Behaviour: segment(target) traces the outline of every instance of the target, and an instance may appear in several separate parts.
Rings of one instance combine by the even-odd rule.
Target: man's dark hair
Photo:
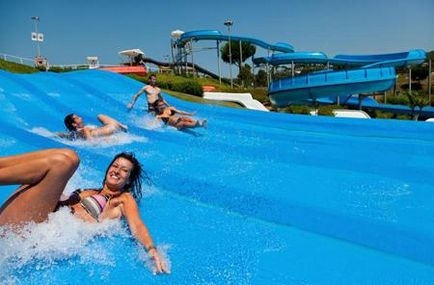
[[[72,123],[75,123],[74,118],[73,119],[74,114],[72,113],[70,114],[68,114],[64,119],[64,123],[66,127],[69,131],[76,131],[76,127],[72,125],[74,124]]]

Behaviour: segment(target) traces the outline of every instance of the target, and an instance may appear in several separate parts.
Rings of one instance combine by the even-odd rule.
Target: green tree
[[[241,68],[237,78],[240,85],[245,86],[252,86],[252,85],[254,82],[255,78],[251,71],[251,69],[250,65],[246,64]]]
[[[241,71],[242,63],[249,58],[254,55],[256,51],[256,47],[253,45],[247,42],[242,42],[241,45],[242,54],[241,63],[240,60],[240,41],[232,41],[231,39],[231,47],[232,63],[237,65],[239,69],[240,73]],[[230,63],[229,54],[229,42],[228,42],[223,46],[221,48],[221,57],[224,62],[229,63]]]
[[[429,53],[428,51],[427,58],[432,60],[433,62],[434,60],[434,51],[430,51]]]
[[[420,93],[416,91],[408,91],[404,93],[408,98],[410,107],[412,111],[412,116],[413,120],[418,120],[418,119],[423,107],[428,105],[429,104],[429,100],[425,94]],[[416,113],[416,108],[420,109]]]
[[[266,87],[267,85],[267,74],[263,69],[259,70],[255,77],[255,85],[261,87]]]
[[[420,65],[412,68],[411,79],[419,82],[422,80],[426,79],[428,76],[429,70],[428,65],[424,64],[425,65]]]

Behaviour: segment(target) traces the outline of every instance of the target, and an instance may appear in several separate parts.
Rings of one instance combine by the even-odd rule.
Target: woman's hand
[[[162,257],[159,254],[156,248],[152,247],[148,252],[149,256],[153,259],[155,267],[154,266],[153,272],[154,274],[158,274],[165,273],[169,274],[171,273],[166,263]]]

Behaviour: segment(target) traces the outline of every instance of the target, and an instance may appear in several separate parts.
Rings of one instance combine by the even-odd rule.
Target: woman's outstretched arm
[[[139,210],[136,202],[132,195],[127,193],[119,197],[120,201],[114,201],[116,198],[112,200],[115,203],[121,203],[121,210],[127,221],[131,232],[135,237],[145,248],[148,253],[154,261],[155,269],[155,273],[171,273],[167,265],[158,252],[155,246],[147,228],[140,217]]]
[[[173,107],[171,107],[173,111],[181,115],[192,116],[196,114],[196,112],[187,112],[179,110]]]

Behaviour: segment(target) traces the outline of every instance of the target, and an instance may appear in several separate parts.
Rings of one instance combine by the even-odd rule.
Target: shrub
[[[407,105],[409,104],[409,100],[407,96],[403,95],[399,95],[395,96],[388,96],[387,99],[387,104],[392,104]]]
[[[183,81],[174,83],[172,87],[173,88],[166,88],[169,89],[180,92],[198,96],[202,96],[203,94],[202,86],[197,82],[192,80],[187,80],[189,81]]]
[[[411,87],[412,85],[412,90],[421,90],[422,88],[422,84],[417,82],[412,82]],[[401,89],[405,90],[409,90],[409,84],[407,83],[405,83],[400,86],[401,88]]]
[[[310,111],[311,111],[309,107],[308,106],[300,105],[292,105],[294,106],[289,106],[284,109],[283,111],[287,113],[296,114],[306,114],[310,115]]]
[[[252,97],[260,102],[264,104],[270,103],[269,96],[268,98],[268,93],[267,89],[257,88],[255,89],[248,89],[247,91],[252,94]]]
[[[399,115],[398,116],[397,114],[396,119],[401,120],[410,120],[411,118],[411,116],[403,114]]]
[[[334,116],[333,110],[337,108],[337,106],[331,105],[323,105],[325,106],[320,106],[317,113],[318,115],[329,116]]]
[[[389,112],[383,112],[379,110],[376,110],[375,113],[375,118],[388,119],[389,119],[393,118],[394,114]]]
[[[197,79],[186,77],[181,76],[171,75],[156,74],[157,78],[157,85],[161,88],[180,92],[190,94],[190,95],[201,96],[203,95],[202,85],[198,81]],[[134,75],[128,75],[131,77],[146,84],[149,84],[149,79],[150,75],[155,73],[151,73],[146,77],[141,77]]]

